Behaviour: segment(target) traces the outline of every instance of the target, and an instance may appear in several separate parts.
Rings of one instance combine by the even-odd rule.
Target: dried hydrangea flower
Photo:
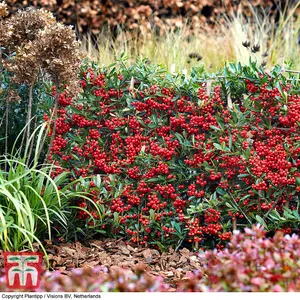
[[[38,68],[38,64],[34,47],[33,42],[29,42],[17,48],[16,52],[16,56],[12,60],[8,61],[4,61],[3,65],[7,70],[13,74],[12,80],[17,83],[26,83],[30,85],[36,80],[36,77]]]
[[[19,11],[12,17],[0,20],[0,46],[4,46],[6,54],[11,55],[14,51],[16,54],[8,59],[4,60],[0,57],[4,67],[13,74],[13,81],[17,83],[27,83],[30,87],[29,100],[27,118],[27,142],[29,141],[30,133],[30,127],[32,100],[32,92],[33,86],[39,71],[49,75],[54,82],[57,90],[66,85],[69,96],[74,96],[78,93],[77,78],[81,61],[81,56],[79,50],[79,44],[76,40],[75,34],[72,28],[56,22],[53,14],[42,9],[37,10],[30,8],[25,10]],[[55,120],[57,115],[59,91],[55,98],[54,110],[51,119]],[[54,122],[50,145],[52,145],[56,129],[56,122]]]
[[[35,40],[37,38],[37,34],[44,28],[50,25],[55,24],[56,20],[52,14],[52,13],[42,9],[37,10],[30,8],[24,10],[20,10],[14,15],[8,19],[5,20],[5,22],[8,22],[11,27],[12,33],[11,31],[10,37],[8,41],[8,46],[10,51],[14,51],[20,46],[24,43]]]
[[[56,23],[46,27],[40,31],[35,42],[35,46],[36,56],[40,66],[45,72],[51,76],[53,80],[57,80],[72,86],[76,81],[81,61],[81,57],[79,47],[80,43],[76,41],[74,32],[71,26],[66,26],[60,23]]]
[[[76,82],[78,72],[81,60],[81,56],[79,50],[79,42],[76,41],[75,34],[71,26],[66,26],[60,23],[57,23],[53,15],[49,12],[42,9],[37,10],[29,8],[23,11],[19,11],[14,15],[8,19],[0,21],[0,44],[5,46],[5,51],[12,52],[16,52],[15,57],[11,60],[3,63],[6,68],[14,74],[14,81],[18,83],[24,82],[31,85],[36,79],[36,75],[39,67],[46,73],[50,75],[53,80],[68,85],[70,90],[74,95],[77,91]]]
[[[4,2],[0,2],[0,18],[3,18],[7,16],[8,15],[7,4]]]
[[[8,22],[5,20],[1,20],[0,18],[0,47],[2,47],[7,46],[11,37],[12,33],[12,25]]]

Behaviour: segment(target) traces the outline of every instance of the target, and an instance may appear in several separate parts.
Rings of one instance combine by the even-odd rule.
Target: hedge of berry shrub
[[[286,291],[291,292],[300,291],[299,263],[300,259],[300,237],[295,235],[290,236],[278,231],[273,238],[266,238],[266,232],[259,227],[254,227],[251,229],[247,228],[245,233],[235,233],[232,237],[228,249],[216,251],[206,251],[200,254],[202,265],[200,270],[196,270],[178,282],[173,282],[171,288],[179,292],[282,292]],[[41,285],[37,291],[44,292],[149,292],[162,292],[170,290],[170,284],[165,283],[163,279],[147,273],[144,265],[140,264],[132,271],[116,267],[108,269],[102,266],[91,268],[75,269],[65,275],[58,271],[52,272],[47,271],[42,275]],[[0,269],[0,291],[6,291],[5,276]]]
[[[182,243],[192,243],[197,247],[207,246],[222,248],[230,238],[233,230],[248,227],[257,222],[262,223],[269,232],[282,228],[287,234],[297,229],[299,224],[300,160],[300,101],[298,81],[284,75],[278,66],[268,72],[251,61],[248,67],[232,63],[219,74],[210,75],[200,68],[192,70],[189,79],[182,74],[172,76],[159,67],[142,61],[130,66],[122,60],[115,65],[102,69],[96,64],[84,63],[80,74],[81,94],[75,101],[62,91],[59,102],[56,137],[51,148],[50,159],[63,170],[69,170],[74,178],[82,178],[81,188],[93,194],[93,205],[80,198],[76,204],[82,209],[73,214],[72,226],[81,231],[125,238],[129,241],[143,245],[155,245],[163,249],[170,245],[177,247]]]

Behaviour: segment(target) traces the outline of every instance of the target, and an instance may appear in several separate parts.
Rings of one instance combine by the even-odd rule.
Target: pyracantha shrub
[[[225,241],[230,239],[232,230],[250,226],[258,221],[269,230],[283,229],[287,234],[299,226],[300,156],[300,97],[295,92],[295,86],[289,83],[278,68],[268,73],[253,63],[249,66],[232,65],[225,69],[226,80],[221,78],[212,86],[201,82],[201,76],[208,76],[194,70],[189,81],[183,76],[172,77],[156,66],[143,63],[128,67],[122,61],[119,67],[114,66],[107,69],[100,69],[95,65],[82,67],[80,82],[83,90],[80,97],[73,101],[62,93],[59,100],[56,136],[50,150],[50,159],[58,166],[71,172],[74,178],[92,176],[89,183],[84,188],[92,193],[94,201],[99,207],[101,214],[95,212],[83,198],[76,203],[83,209],[75,216],[96,232],[125,238],[140,244],[157,244],[160,248],[185,242],[194,242],[197,247],[205,243],[222,248]]]

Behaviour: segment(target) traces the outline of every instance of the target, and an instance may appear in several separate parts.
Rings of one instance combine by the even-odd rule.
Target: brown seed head
[[[79,48],[80,44],[76,40],[75,34],[71,26],[66,26],[60,23],[56,23],[46,27],[40,31],[35,42],[36,52],[37,59],[41,68],[51,76],[53,80],[57,80],[66,84],[71,88],[75,88],[74,84],[77,80],[77,75],[79,71],[79,67],[81,62],[81,54]]]
[[[24,83],[31,84],[35,81],[38,68],[38,63],[36,55],[35,47],[34,42],[29,42],[24,44],[16,49],[16,56],[12,60],[4,61],[3,66],[9,71],[14,74],[13,77],[13,81],[17,83]]]
[[[253,46],[251,49],[252,52],[255,53],[260,51],[260,45],[258,44],[254,45]]]
[[[200,61],[203,57],[199,54],[195,52],[191,52],[193,53],[189,53],[188,58],[191,59],[197,59],[197,61]]]
[[[3,18],[7,16],[8,15],[7,4],[4,2],[0,2],[0,18]]]
[[[11,17],[0,21],[0,45],[4,45],[6,53],[16,52],[16,55],[11,59],[3,62],[3,66],[14,74],[13,80],[18,83],[24,82],[31,85],[35,80],[39,69],[44,73],[48,74],[56,82],[67,85],[70,96],[77,94],[77,76],[82,57],[79,48],[79,44],[76,40],[75,34],[71,26],[66,26],[56,21],[52,14],[44,10],[27,9],[19,12]]]
[[[249,41],[246,41],[242,42],[242,45],[247,48],[251,47],[250,46],[250,42]]]
[[[36,37],[39,31],[47,26],[55,23],[56,21],[53,15],[49,12],[42,9],[36,10],[31,8],[27,8],[29,9],[19,11],[14,15],[7,19],[1,21],[3,27],[9,29],[9,31],[3,32],[0,35],[5,35],[5,43],[4,45],[9,52],[13,52],[23,43],[29,41],[33,41]]]

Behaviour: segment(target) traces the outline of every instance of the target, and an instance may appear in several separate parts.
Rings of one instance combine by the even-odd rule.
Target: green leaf
[[[287,211],[287,209],[285,209],[283,215],[284,213],[284,217],[289,220],[293,220],[296,219],[294,215]]]
[[[230,208],[234,208],[233,207],[229,202],[225,202],[225,205]]]
[[[273,210],[275,211],[272,211],[269,215],[269,217],[277,221],[281,220],[280,219],[280,216],[277,211]]]
[[[101,234],[105,234],[108,233],[104,230],[100,230],[96,229],[95,231]]]
[[[118,212],[114,212],[114,223],[117,224],[119,223],[119,213]]]
[[[216,189],[217,193],[223,196],[227,194],[224,190],[218,187]]]
[[[155,220],[155,214],[153,209],[150,209],[149,213],[150,215],[150,220]]]
[[[227,148],[226,147],[226,144],[224,140],[221,145],[221,148],[224,152]]]
[[[292,212],[294,216],[298,219],[300,219],[300,216],[297,210],[293,210]]]
[[[174,224],[174,228],[177,232],[181,233],[181,231],[182,231],[180,226],[177,222],[175,223]]]
[[[278,89],[278,90],[283,97],[283,92],[280,82],[278,82],[277,81],[276,86]]]
[[[264,220],[258,215],[256,215],[256,219],[258,222],[259,223],[264,226],[265,229],[268,230],[268,227]]]
[[[248,174],[240,174],[236,177],[241,178],[247,177],[250,175]]]
[[[210,128],[215,130],[220,131],[221,129],[213,125],[210,125]]]
[[[162,243],[158,242],[157,241],[158,248],[159,246],[160,251],[164,252],[166,248]]]
[[[229,142],[229,149],[232,149],[232,135],[230,135]]]
[[[217,149],[222,151],[223,150],[222,146],[216,143],[213,143],[214,147]]]

